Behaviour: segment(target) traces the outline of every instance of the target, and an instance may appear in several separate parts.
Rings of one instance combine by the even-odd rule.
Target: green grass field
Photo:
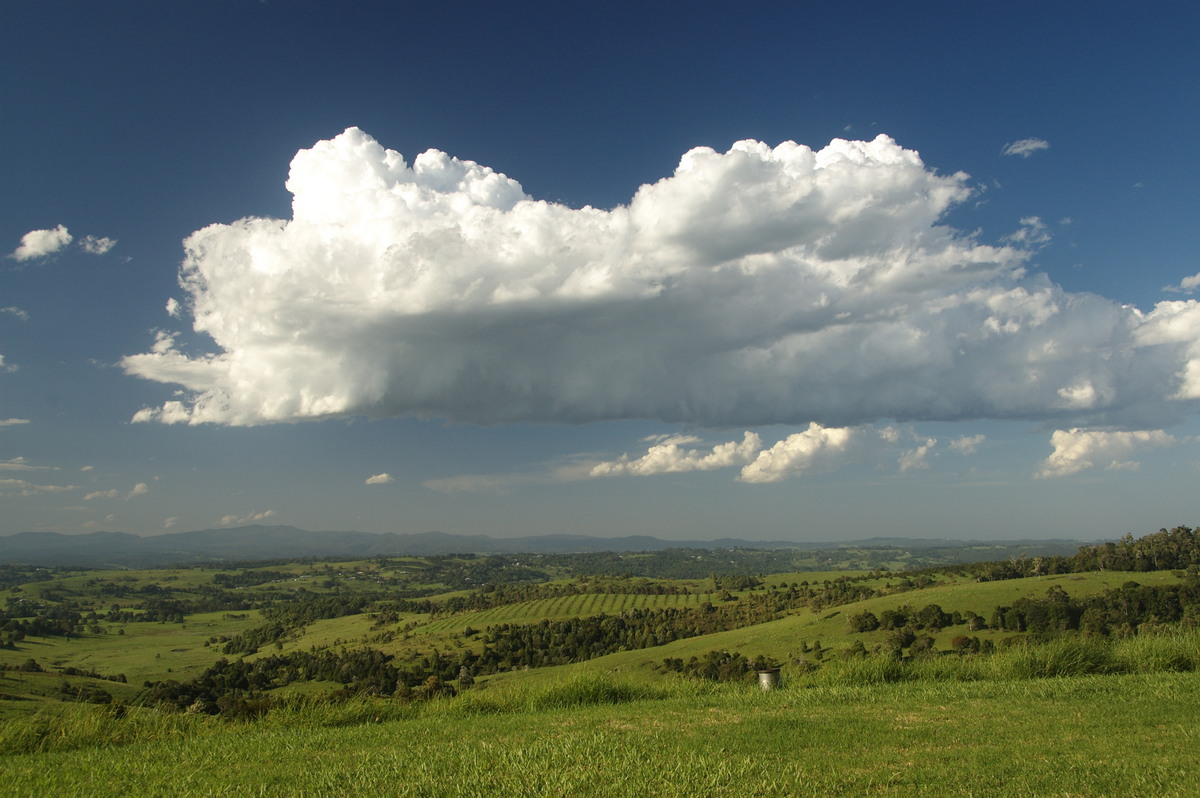
[[[339,707],[282,711],[254,723],[232,723],[189,714],[113,719],[93,707],[75,710],[102,718],[98,726],[73,725],[77,739],[48,723],[41,730],[50,752],[0,756],[0,793],[7,795],[200,795],[594,796],[989,795],[1193,795],[1200,791],[1200,750],[1196,740],[1200,709],[1200,674],[1180,673],[1047,679],[802,687],[763,692],[752,686],[665,682],[653,688],[602,679],[578,680],[508,691],[483,691],[456,700],[401,706],[356,702]],[[142,726],[121,739],[122,727]]]

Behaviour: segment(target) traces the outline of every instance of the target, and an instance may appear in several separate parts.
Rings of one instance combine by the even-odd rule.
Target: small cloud
[[[986,440],[986,436],[982,434],[972,436],[961,436],[950,443],[951,448],[959,452],[962,456],[967,456],[975,453],[981,444]]]
[[[525,486],[581,481],[590,478],[597,463],[595,459],[587,456],[575,455],[554,463],[542,464],[538,470],[511,474],[470,474],[425,480],[421,484],[425,488],[450,494],[476,492],[500,493]]]
[[[750,483],[763,483],[778,482],[803,473],[815,470],[833,470],[844,463],[849,449],[861,436],[860,431],[852,428],[826,428],[812,421],[805,432],[793,434],[757,454],[754,460],[741,470],[739,481]]]
[[[20,246],[8,256],[19,261],[26,261],[51,255],[61,250],[72,242],[73,238],[65,226],[60,224],[56,228],[30,231],[22,237]]]
[[[67,485],[39,485],[20,479],[6,478],[0,480],[0,495],[18,495],[26,497],[47,493],[55,493],[78,490],[79,486]]]
[[[368,477],[365,481],[365,485],[376,485],[389,484],[395,481],[393,477],[387,473],[382,473]]]
[[[181,313],[181,305],[173,296],[167,300],[165,308],[168,315],[175,318],[179,318]]]
[[[275,516],[276,512],[273,509],[260,512],[252,512],[243,516],[229,515],[223,516],[220,521],[220,526],[237,526],[255,523]]]
[[[84,472],[88,472],[94,470],[95,467],[92,465],[87,465],[80,468],[80,470]]]
[[[133,487],[125,497],[125,501],[128,501],[133,498],[147,493],[149,489],[146,483],[140,482]]]
[[[14,364],[7,364],[4,355],[0,355],[0,373],[9,373],[14,372],[19,368]]]
[[[1050,144],[1046,141],[1038,138],[1027,138],[1006,144],[1001,150],[1001,154],[1007,156],[1018,156],[1027,158],[1035,152],[1049,148]]]
[[[1197,288],[1200,287],[1200,273],[1183,278],[1178,286],[1165,286],[1163,290],[1176,293],[1194,293]]]
[[[169,352],[175,345],[176,334],[159,329],[156,333],[156,338],[155,342],[152,346],[152,351],[158,353]]]
[[[9,418],[7,419],[0,419],[0,428],[12,426],[16,426],[28,424],[31,422],[27,419],[15,418]]]
[[[911,470],[921,470],[930,468],[928,458],[937,442],[937,438],[928,438],[923,444],[902,454],[898,461],[900,473],[906,473]]]
[[[547,481],[526,475],[479,474],[477,475],[462,475],[450,477],[430,479],[422,482],[422,487],[449,494],[487,492],[501,492],[524,485]]]
[[[27,321],[29,318],[29,314],[24,310],[15,306],[8,306],[6,307],[0,308],[0,314],[7,314],[15,316],[21,321]]]
[[[119,491],[115,489],[104,491],[96,491],[88,493],[84,496],[84,500],[105,499],[110,499],[115,498],[119,495]]]
[[[0,461],[0,470],[17,471],[54,470],[51,466],[36,466],[31,464],[23,457],[18,456],[5,461]]]
[[[163,529],[168,529],[172,528],[176,525],[178,521],[178,517],[169,517],[164,520],[163,525]]]
[[[1039,479],[1066,476],[1091,468],[1104,468],[1108,470],[1136,470],[1140,464],[1128,458],[1136,451],[1167,446],[1177,443],[1178,439],[1162,430],[1109,431],[1074,428],[1069,430],[1055,430],[1050,441],[1055,450],[1042,464],[1034,476]]]
[[[750,464],[764,446],[756,433],[746,431],[742,441],[734,441],[718,444],[708,451],[694,448],[684,448],[687,444],[697,443],[699,439],[693,436],[672,436],[661,439],[639,458],[630,458],[627,454],[616,460],[597,464],[591,469],[591,476],[639,476],[696,471],[703,471]]]
[[[88,235],[79,240],[78,244],[86,253],[97,255],[102,255],[107,253],[117,244],[117,240],[107,237],[100,237]]]
[[[1045,223],[1038,216],[1031,216],[1020,219],[1020,226],[1017,231],[1004,238],[1005,241],[1024,247],[1035,247],[1045,245],[1051,240],[1051,236]]]

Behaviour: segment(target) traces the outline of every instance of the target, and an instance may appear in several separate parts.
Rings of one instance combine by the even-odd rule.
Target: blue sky
[[[828,540],[894,535],[973,538],[1110,537],[1196,522],[1200,379],[1195,147],[1199,61],[1191,39],[1200,15],[1190,4],[944,3],[694,3],[60,2],[6,2],[0,24],[0,532],[114,530],[148,534],[254,522],[382,531]]]

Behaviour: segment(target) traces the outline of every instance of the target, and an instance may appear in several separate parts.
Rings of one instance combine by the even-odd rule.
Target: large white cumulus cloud
[[[1028,252],[1018,246],[990,246],[938,223],[947,210],[970,195],[965,174],[940,175],[884,135],[868,142],[834,141],[818,152],[794,143],[738,142],[725,154],[701,147],[685,154],[673,175],[639,189],[627,206],[575,209],[529,198],[515,181],[478,164],[429,150],[410,163],[355,128],[295,155],[287,185],[294,196],[292,220],[252,219],[206,227],[187,238],[180,280],[194,328],[216,343],[212,354],[190,354],[164,332],[149,352],[124,358],[128,373],[183,387],[184,398],[138,412],[137,420],[244,425],[348,415],[437,417],[479,423],[643,418],[710,426],[788,423],[849,426],[881,419],[1036,419],[1057,426],[1163,426],[1200,395],[1200,307],[1194,302],[1165,303],[1148,314],[1092,295],[1069,294],[1023,268]]]

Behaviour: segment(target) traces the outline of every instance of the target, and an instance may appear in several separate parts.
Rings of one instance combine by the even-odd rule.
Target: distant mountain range
[[[825,550],[850,546],[916,549],[975,548],[996,545],[1031,548],[1030,554],[1073,554],[1081,543],[1068,540],[1029,540],[994,542],[898,538],[877,538],[855,541],[808,543],[781,541],[752,541],[730,538],[711,540],[675,541],[646,536],[607,538],[577,535],[551,535],[510,538],[430,532],[416,534],[370,533],[351,531],[308,531],[293,527],[253,525],[233,528],[209,529],[144,537],[126,533],[102,531],[78,535],[38,532],[0,536],[0,563],[50,566],[131,567],[138,568],[197,563],[258,561],[312,557],[350,559],[374,556],[429,555],[472,552],[479,554],[527,553],[578,553],[612,551],[655,551],[680,548],[721,549],[735,548]]]

